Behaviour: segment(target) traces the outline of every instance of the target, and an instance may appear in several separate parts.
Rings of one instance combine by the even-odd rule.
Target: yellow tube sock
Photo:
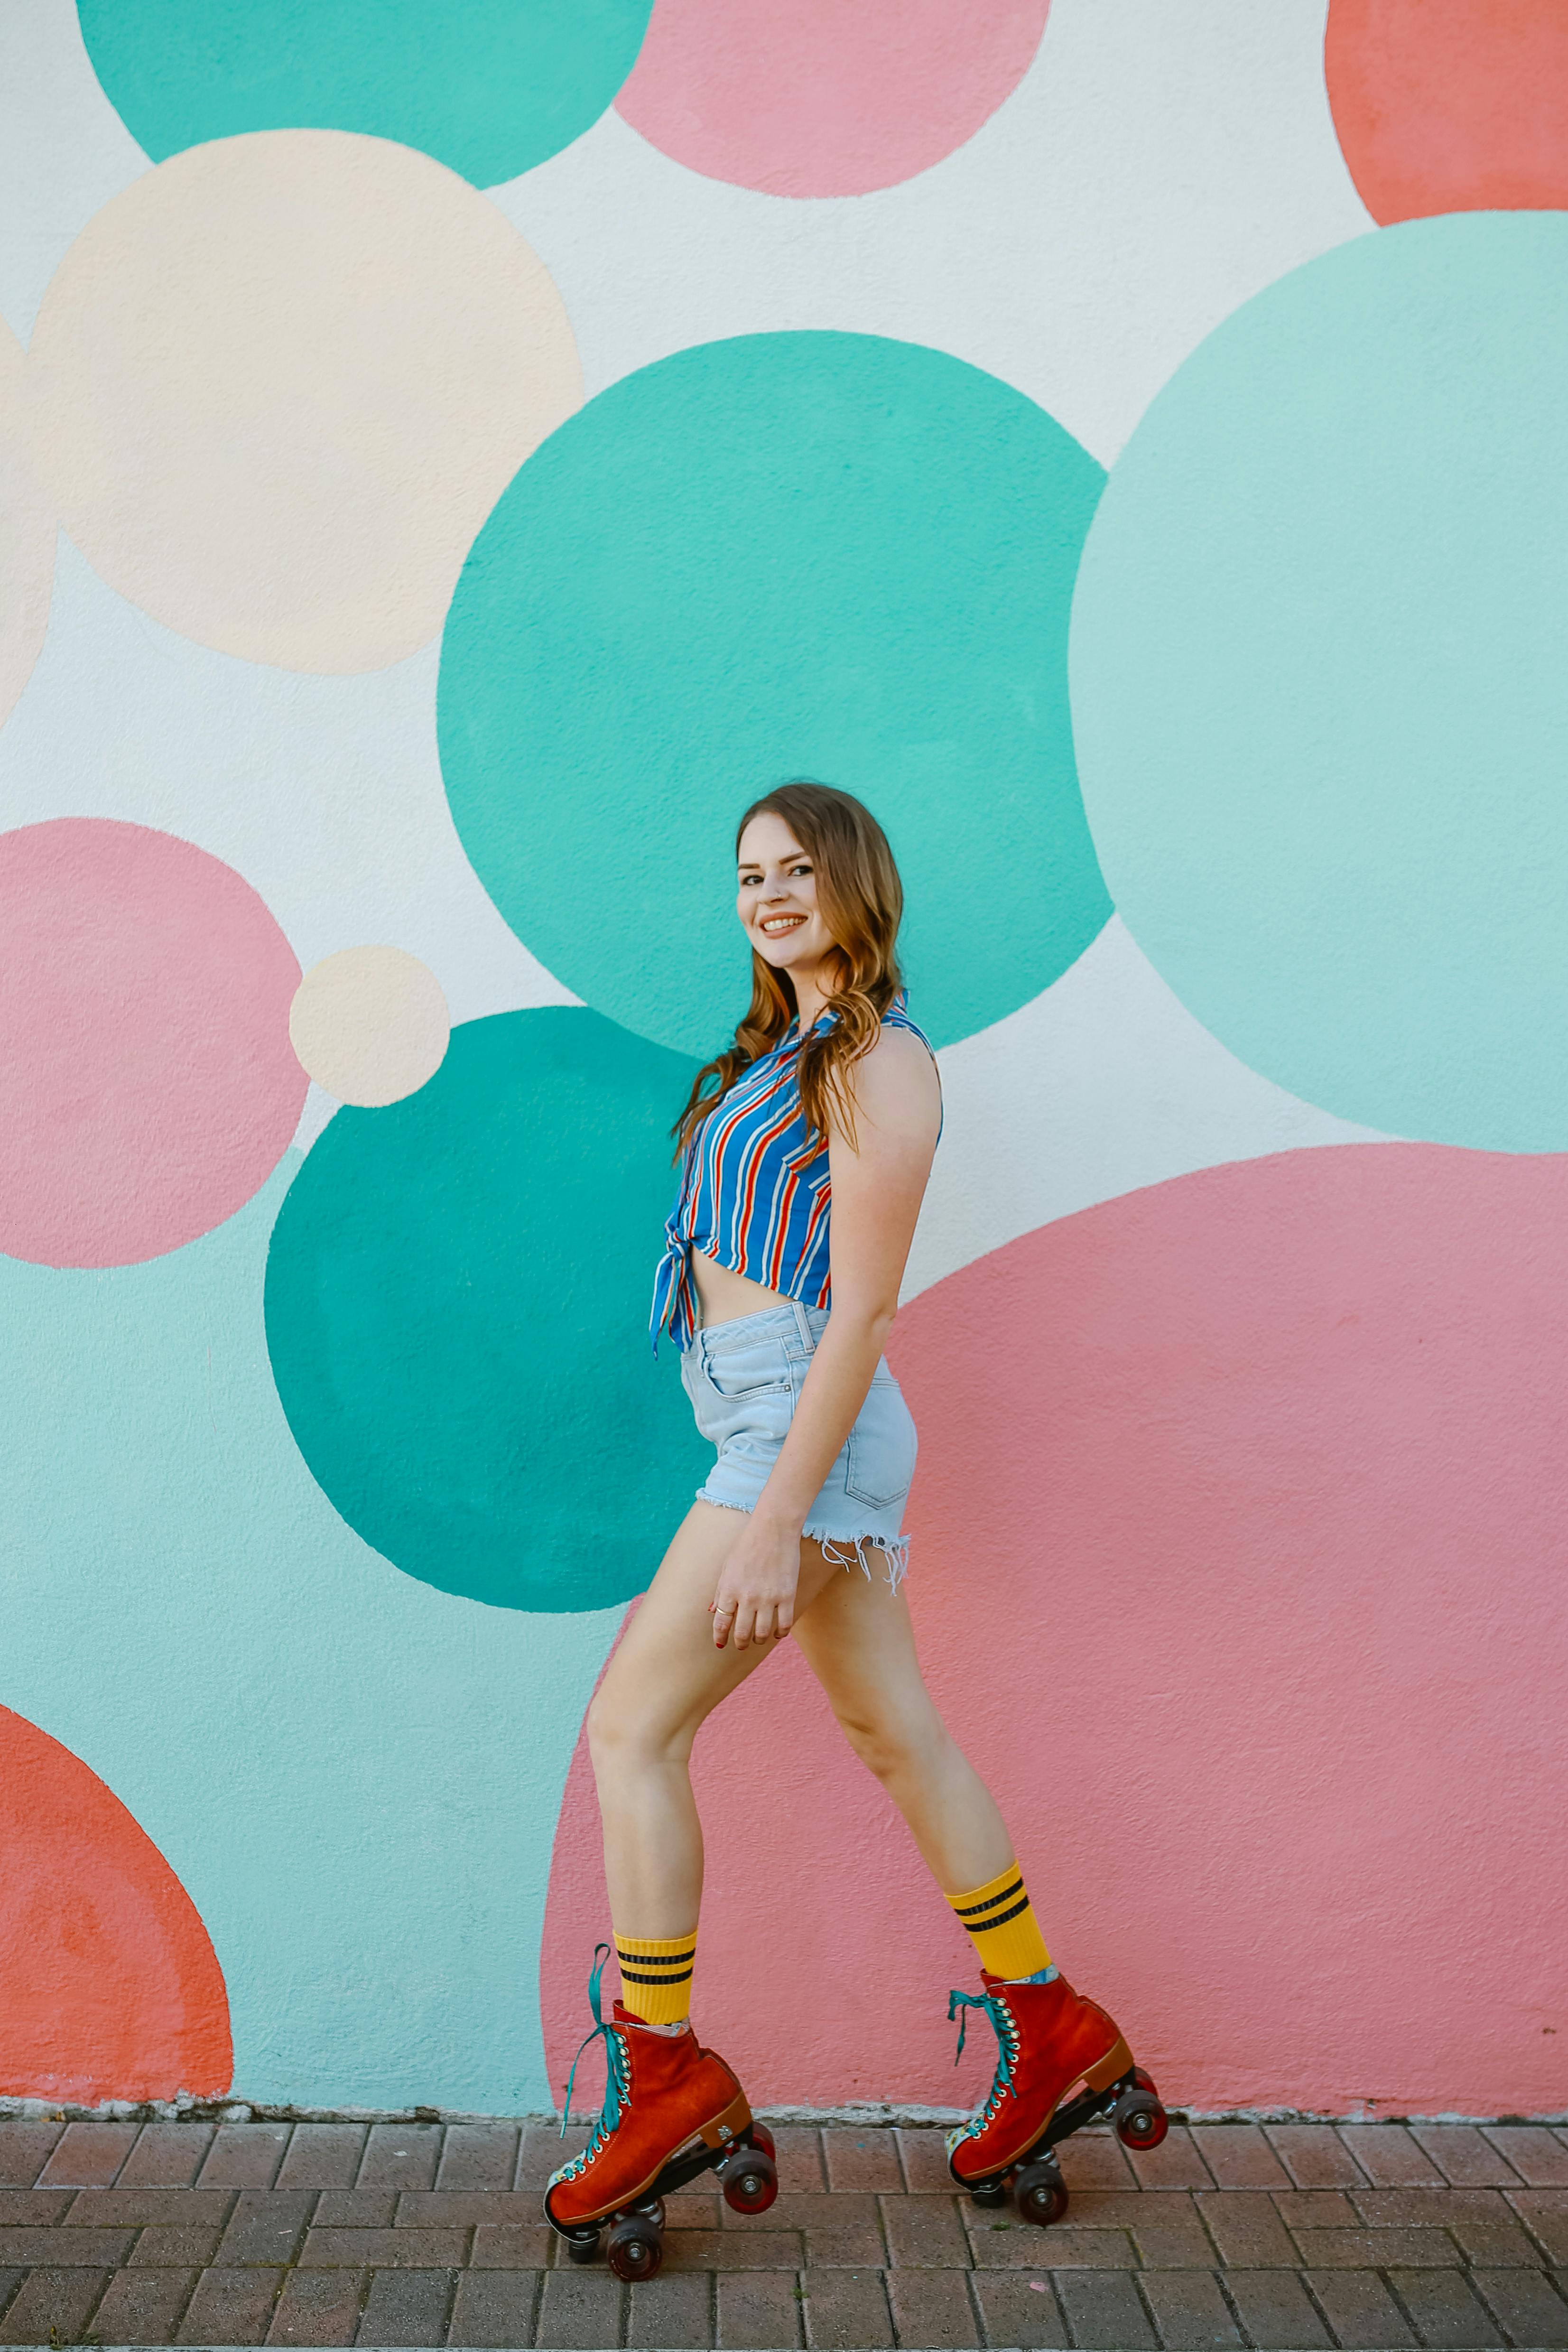
[[[623,2007],[648,2023],[664,2025],[682,2022],[688,2017],[696,1939],[695,1930],[687,1936],[670,1939],[651,1939],[615,1934]]]
[[[1032,1976],[1051,1966],[1050,1957],[1016,1862],[986,1885],[947,1898],[959,1920],[972,1938],[982,1968],[994,1977],[1013,1979]]]

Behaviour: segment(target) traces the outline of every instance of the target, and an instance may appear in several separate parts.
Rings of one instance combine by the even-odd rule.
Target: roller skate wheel
[[[747,2214],[762,2212],[771,2207],[778,2195],[777,2171],[772,2155],[759,2147],[741,2147],[727,2158],[720,2172],[725,2200],[731,2210]]]
[[[653,2278],[663,2265],[663,2232],[651,2215],[638,2211],[622,2216],[611,2229],[606,2249],[609,2266],[616,2277],[629,2284]]]
[[[599,2235],[597,2231],[590,2238],[570,2237],[566,2241],[569,2258],[574,2263],[586,2264],[595,2260],[599,2250]]]
[[[1168,2120],[1150,2078],[1139,2069],[1134,2074],[1134,2086],[1123,2094],[1114,2110],[1114,2128],[1121,2144],[1136,2151],[1149,2151],[1160,2145],[1168,2133]]]
[[[1005,2182],[996,2179],[975,2186],[969,2191],[971,2202],[977,2207],[988,2209],[1002,2206],[1007,2202],[1008,2193]]]
[[[1021,2219],[1040,2226],[1049,2226],[1061,2219],[1068,2208],[1069,2194],[1057,2164],[1053,2158],[1023,2165],[1017,2173],[1014,2187],[1015,2204]]]
[[[776,2160],[776,2143],[771,2130],[763,2123],[754,2122],[750,2128],[750,2137],[753,2145]]]

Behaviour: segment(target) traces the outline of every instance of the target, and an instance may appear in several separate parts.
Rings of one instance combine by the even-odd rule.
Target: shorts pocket
[[[731,1401],[783,1392],[788,1395],[791,1386],[789,1361],[778,1344],[761,1339],[712,1350],[703,1346],[699,1333],[700,1368],[709,1385],[719,1397]]]
[[[892,1375],[876,1380],[848,1439],[845,1486],[850,1497],[873,1507],[885,1507],[903,1500],[913,1480],[917,1444],[914,1421]]]

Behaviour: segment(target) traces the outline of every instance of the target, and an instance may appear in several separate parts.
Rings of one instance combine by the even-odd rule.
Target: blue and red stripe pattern
[[[696,1322],[687,1251],[693,1246],[720,1265],[806,1306],[831,1307],[831,1175],[826,1141],[809,1132],[800,1097],[799,1063],[803,1038],[793,1022],[777,1045],[747,1068],[709,1114],[683,1155],[676,1201],[665,1225],[666,1248],[655,1274],[651,1325],[653,1349],[665,1329],[681,1350],[690,1346]],[[908,1014],[902,990],[883,1017],[883,1025],[906,1029],[931,1046]]]

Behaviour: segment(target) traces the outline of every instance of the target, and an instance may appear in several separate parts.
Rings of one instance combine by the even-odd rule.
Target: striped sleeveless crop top
[[[650,1329],[654,1351],[665,1328],[682,1351],[690,1346],[695,1328],[695,1301],[688,1260],[689,1244],[726,1267],[808,1306],[828,1308],[831,1302],[830,1233],[831,1187],[829,1151],[822,1137],[810,1135],[800,1098],[798,1066],[803,1038],[793,1022],[777,1045],[746,1069],[698,1129],[683,1156],[676,1199],[665,1225],[665,1250],[655,1275]],[[907,1012],[903,990],[883,1016],[883,1025],[908,1030],[933,1050]]]

